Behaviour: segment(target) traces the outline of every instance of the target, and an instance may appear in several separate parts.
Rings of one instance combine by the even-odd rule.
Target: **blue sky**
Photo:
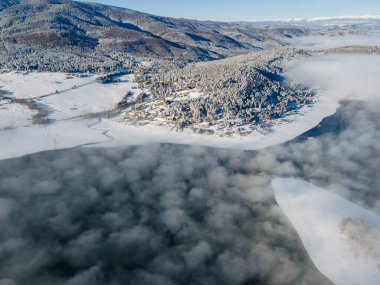
[[[195,19],[206,20],[237,21],[263,20],[283,18],[310,18],[322,16],[329,16],[350,15],[354,16],[363,15],[380,15],[380,0],[91,0],[91,2],[97,2],[117,6],[125,7],[140,11],[151,13],[157,15]]]

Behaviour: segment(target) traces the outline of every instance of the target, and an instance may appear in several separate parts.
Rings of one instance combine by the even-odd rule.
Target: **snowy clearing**
[[[72,74],[45,72],[21,72],[14,71],[10,72],[0,73],[0,88],[10,92],[16,97],[22,99],[37,97],[55,93],[56,91],[60,92],[88,84],[94,81],[94,76],[89,75],[82,77]]]
[[[8,104],[8,102],[7,101],[3,101],[0,105],[0,130],[14,128],[18,126],[28,126],[31,124],[32,116],[32,112],[26,107],[22,105],[18,104]],[[0,136],[2,137],[1,133]]]
[[[96,76],[67,75],[63,73],[41,73],[33,72],[27,73],[12,72],[0,74],[0,87],[5,93],[0,101],[0,149],[0,159],[16,157],[40,151],[73,147],[81,145],[104,142],[112,139],[105,135],[106,130],[92,127],[99,122],[98,118],[86,119],[86,116],[113,110],[124,98],[128,92],[139,92],[133,80],[133,75],[125,75],[119,78],[120,82],[102,84],[95,82]],[[42,108],[43,113],[53,123],[42,125],[33,124],[32,116],[39,112],[34,107]],[[28,106],[30,98],[35,98],[32,106]]]
[[[372,285],[380,285],[380,256],[376,253],[380,253],[380,245],[377,241],[380,237],[380,217],[374,213],[350,202],[339,196],[304,181],[295,179],[281,179],[277,178],[272,181],[272,186],[275,192],[276,200],[297,231],[308,253],[318,269],[336,285],[357,285],[361,284]]]
[[[46,126],[19,127],[14,129],[0,131],[0,150],[1,148],[0,159],[12,158],[47,150],[62,149],[69,148],[81,145],[90,144],[96,142],[103,142],[110,139],[103,135],[104,130],[95,130],[90,127],[98,122],[98,118],[92,120],[76,120],[64,121]]]
[[[78,116],[83,116],[87,114],[103,112],[103,111],[110,110],[117,105],[120,101],[122,101],[128,90],[132,89],[133,83],[126,83],[102,84],[95,83],[72,90],[69,92],[62,93],[56,96],[49,96],[38,101],[55,109],[49,117],[55,120],[69,119]]]

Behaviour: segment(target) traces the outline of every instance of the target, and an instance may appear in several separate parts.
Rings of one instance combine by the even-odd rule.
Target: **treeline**
[[[119,72],[133,67],[137,63],[134,59],[125,54],[110,54],[106,56],[105,55],[94,52],[64,49],[59,48],[49,49],[36,48],[25,45],[4,43],[0,45],[0,68],[15,70],[34,70],[39,71],[62,72],[89,73],[102,73]]]

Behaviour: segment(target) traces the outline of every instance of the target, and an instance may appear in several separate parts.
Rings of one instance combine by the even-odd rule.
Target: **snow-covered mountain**
[[[23,69],[31,68],[50,71],[67,70],[75,71],[107,69],[124,66],[131,58],[144,57],[166,59],[178,59],[188,61],[200,61],[218,59],[254,51],[287,45],[287,39],[315,33],[319,29],[334,26],[338,29],[349,30],[379,26],[380,21],[377,16],[353,18],[339,17],[304,20],[298,19],[266,22],[237,22],[231,23],[169,18],[157,16],[127,9],[92,3],[79,2],[68,0],[3,0],[0,4],[0,65],[10,68]]]
[[[206,60],[223,58],[227,56],[283,45],[288,37],[304,34],[304,30],[295,28],[271,28],[263,29],[250,25],[244,25],[236,23],[226,23],[169,18],[156,16],[127,9],[98,4],[78,2],[67,0],[7,0],[0,3],[0,63],[16,61],[14,68],[33,65],[33,58],[47,58],[47,63],[58,61],[61,57],[70,56],[71,62],[79,61],[84,57],[91,58],[90,62],[99,61],[114,66],[127,55],[131,56],[189,60]],[[50,56],[48,52],[53,52],[57,57]]]

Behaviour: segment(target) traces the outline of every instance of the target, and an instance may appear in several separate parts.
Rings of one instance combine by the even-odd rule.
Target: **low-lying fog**
[[[350,100],[365,100],[380,99],[380,55],[321,55],[315,56],[304,62],[293,64],[287,73],[288,78],[300,83],[318,88],[322,95],[331,101]]]
[[[291,74],[301,80],[313,82],[335,99],[356,99],[342,104],[336,115],[324,120],[320,126],[291,142],[258,151],[242,151],[164,144],[159,144],[124,148],[94,149],[75,148],[70,150],[52,151],[27,156],[22,158],[0,161],[0,285],[27,284],[200,284],[331,284],[313,266],[295,231],[276,203],[270,184],[272,177],[298,177],[321,186],[373,211],[380,215],[380,175],[380,114],[378,92],[379,59],[359,56],[347,61],[344,57],[324,57],[311,60],[307,69],[304,65],[295,66]]]
[[[380,38],[378,32],[374,32],[367,34],[352,34],[336,35],[332,36],[330,35],[310,36],[294,38],[289,41],[289,43],[292,47],[304,49],[326,49],[339,47],[346,46],[358,45],[373,46],[380,46]]]

